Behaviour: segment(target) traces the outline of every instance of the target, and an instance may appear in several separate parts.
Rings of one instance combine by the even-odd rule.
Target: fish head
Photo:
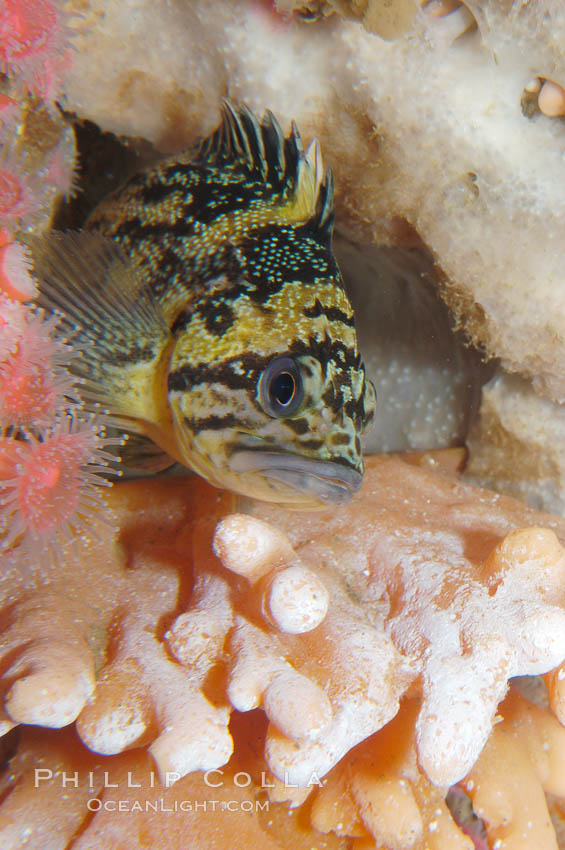
[[[258,303],[252,291],[221,303],[216,297],[214,316],[231,313],[231,323],[224,322],[220,335],[204,315],[194,315],[177,342],[170,366],[168,389],[180,459],[213,483],[241,494],[294,507],[322,507],[349,501],[361,485],[363,472],[360,437],[373,418],[377,398],[358,351],[352,309],[339,279],[329,279],[315,287],[293,285]]]
[[[200,255],[207,258],[206,279],[199,275],[200,294],[193,297],[190,310],[181,323],[172,318],[177,337],[168,375],[168,396],[180,458],[213,483],[246,495],[299,508],[348,502],[361,485],[363,472],[360,436],[374,415],[375,395],[359,355],[353,314],[331,246],[334,216],[332,174],[324,169],[319,146],[314,140],[305,152],[295,123],[286,139],[274,116],[267,111],[260,124],[247,108],[224,104],[222,125],[202,146],[199,159],[207,174],[208,198],[199,220],[204,240]]]

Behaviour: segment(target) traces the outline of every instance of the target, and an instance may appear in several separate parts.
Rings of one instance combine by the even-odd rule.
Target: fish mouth
[[[273,452],[257,450],[240,450],[231,457],[230,469],[237,474],[260,473],[268,480],[280,483],[293,490],[314,498],[323,504],[338,505],[349,502],[362,485],[362,474],[351,468],[336,462],[328,461],[318,461],[307,457],[279,452]]]

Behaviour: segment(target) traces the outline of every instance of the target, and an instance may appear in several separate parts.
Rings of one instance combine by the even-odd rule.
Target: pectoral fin
[[[124,427],[145,432],[145,422],[157,424],[168,415],[166,396],[166,376],[159,374],[166,369],[167,351],[171,336],[159,308],[131,262],[118,244],[97,234],[86,232],[52,233],[31,245],[35,270],[39,283],[40,293],[37,303],[45,309],[61,316],[60,326],[76,353],[68,368],[80,380],[80,395],[87,406],[96,409],[103,408],[123,421]]]

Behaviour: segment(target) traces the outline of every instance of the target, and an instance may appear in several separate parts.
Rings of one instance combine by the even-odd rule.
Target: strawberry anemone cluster
[[[54,99],[59,88],[61,75],[69,67],[71,60],[71,51],[67,24],[63,10],[58,3],[47,0],[4,0],[0,6],[0,69],[4,73],[13,74],[26,89],[46,102]]]
[[[95,418],[83,412],[66,366],[72,356],[70,345],[56,336],[57,319],[45,316],[35,308],[4,296],[0,301],[0,558],[15,557],[33,563],[47,553],[56,556],[77,540],[88,524],[88,517],[101,503],[100,486],[109,482],[98,474],[107,472],[110,455],[103,450],[105,440],[102,426]]]
[[[73,132],[58,116],[54,102],[70,53],[68,34],[60,6],[47,0],[7,0],[0,5],[0,69],[8,76],[0,83],[0,558],[33,563],[45,555],[58,557],[70,542],[75,543],[88,523],[88,517],[101,501],[99,485],[108,483],[99,473],[108,471],[109,455],[102,449],[106,441],[100,421],[83,411],[68,367],[74,355],[72,344],[57,331],[58,318],[46,315],[32,304],[37,292],[27,243],[29,235],[39,236],[49,225],[57,199],[72,192],[75,153]]]

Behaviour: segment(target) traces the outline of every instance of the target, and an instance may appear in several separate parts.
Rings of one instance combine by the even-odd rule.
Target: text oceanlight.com
[[[269,811],[269,800],[263,800],[177,800],[167,801],[161,798],[155,800],[101,799],[97,797],[88,800],[87,809],[92,812],[100,811],[125,813],[138,812],[156,812],[160,813],[191,812],[242,811],[246,812],[255,811]]]

